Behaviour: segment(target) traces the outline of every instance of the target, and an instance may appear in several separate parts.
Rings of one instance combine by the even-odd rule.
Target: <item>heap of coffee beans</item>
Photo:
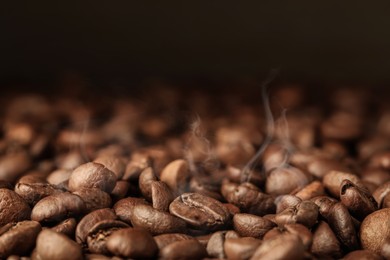
[[[225,91],[214,97],[205,91],[162,88],[154,88],[136,96],[93,96],[89,93],[79,96],[18,95],[10,97],[2,97],[0,141],[0,259],[7,259],[237,259],[390,259],[390,107],[386,98],[370,96],[367,89],[338,88],[324,96],[309,95],[299,86],[287,85],[270,89],[269,108],[262,103],[261,91],[253,90],[248,94]]]

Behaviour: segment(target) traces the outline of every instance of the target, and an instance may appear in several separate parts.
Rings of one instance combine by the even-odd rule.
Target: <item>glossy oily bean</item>
[[[132,211],[135,205],[141,204],[148,205],[148,204],[145,199],[141,198],[128,197],[123,199],[122,199],[115,203],[113,207],[113,209],[120,220],[121,220],[127,223],[131,223],[131,219]]]
[[[166,246],[161,250],[160,249],[159,258],[162,259],[178,260],[181,259],[202,259],[207,256],[207,252],[204,246],[203,246],[196,240],[183,240],[181,241],[177,241]]]
[[[236,214],[233,218],[233,222],[234,230],[238,232],[241,236],[245,237],[249,237],[262,238],[266,232],[276,226],[275,223],[271,222],[271,221],[261,217],[249,214],[241,213],[240,214]]]
[[[0,191],[0,209],[4,209],[0,211],[0,226],[4,225],[11,222],[16,222],[24,220],[29,219],[30,214],[31,210],[27,203],[15,192],[8,189],[2,188]]]
[[[178,241],[185,240],[196,239],[193,237],[185,234],[177,233],[166,233],[168,234],[163,234],[155,236],[154,239],[159,249],[160,250],[166,246],[172,243]]]
[[[83,188],[72,193],[82,198],[85,204],[85,212],[88,213],[95,210],[103,208],[107,208],[111,206],[112,201],[110,195],[107,193],[99,189],[95,188]]]
[[[332,230],[326,222],[322,221],[317,225],[314,231],[313,236],[313,240],[310,251],[315,255],[321,257],[330,257],[339,258],[342,254],[341,244]]]
[[[73,238],[75,233],[75,228],[76,230],[77,223],[75,218],[70,218],[61,222],[55,226],[51,228],[53,231],[67,235],[69,237]]]

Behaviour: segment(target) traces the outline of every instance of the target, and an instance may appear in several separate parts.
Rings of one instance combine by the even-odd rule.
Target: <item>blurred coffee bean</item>
[[[312,243],[313,236],[309,229],[305,226],[301,224],[285,224],[284,227],[285,232],[298,236],[301,240],[306,249],[309,249]]]
[[[280,195],[275,199],[276,209],[276,213],[279,213],[290,207],[293,207],[299,204],[302,200],[296,196],[294,195]]]
[[[181,259],[202,259],[207,256],[207,252],[204,246],[203,246],[196,240],[180,240],[182,241],[177,241],[168,245],[161,249],[159,255],[159,259],[168,259],[172,260]]]
[[[238,232],[241,236],[245,237],[248,236],[261,239],[267,231],[274,227],[275,227],[275,223],[271,222],[271,221],[261,217],[254,215],[242,213],[238,214],[236,214],[233,218],[233,222],[234,230]]]
[[[368,250],[357,250],[347,254],[343,259],[348,260],[353,260],[357,259],[364,260],[381,260],[383,259],[380,255],[375,253]]]
[[[318,196],[311,199],[318,207],[319,209],[319,212],[322,216],[326,218],[329,214],[332,207],[338,201],[330,197],[324,196]]]
[[[24,172],[30,168],[32,163],[30,158],[27,153],[23,152],[15,152],[17,153],[12,153],[4,155],[0,157],[0,179],[4,181],[12,182],[12,183],[16,181]]]
[[[51,228],[52,230],[56,232],[61,233],[71,238],[75,237],[74,236],[77,223],[76,219],[72,218],[69,218],[61,222],[55,226]]]
[[[381,255],[386,259],[390,259],[390,239],[388,238],[383,244],[381,250]]]
[[[224,246],[225,238],[226,231],[218,231],[213,234],[208,241],[206,249],[209,256],[221,259],[222,258],[226,258],[224,250]]]
[[[387,181],[381,185],[374,191],[372,195],[378,204],[379,208],[382,208],[384,198],[389,194],[390,194],[390,181]]]
[[[169,206],[170,204],[174,199],[173,195],[170,189],[164,182],[158,181],[152,181],[151,186],[151,192],[152,202],[153,208],[163,211],[167,211],[169,210]]]
[[[95,159],[94,162],[97,163],[104,165],[104,167],[105,167],[111,171],[116,175],[117,179],[121,179],[123,177],[125,170],[126,165],[123,159],[119,157],[109,156],[100,156]]]
[[[295,190],[303,188],[304,186],[308,184],[309,180],[308,176],[306,176],[303,172],[296,168],[292,167],[286,168],[277,168],[271,171],[268,175],[266,181],[266,185],[265,183],[267,193],[273,195],[279,195],[288,194]]]
[[[228,259],[246,260],[250,258],[262,242],[260,239],[256,239],[251,237],[245,237],[241,238],[231,238],[226,240],[224,244],[224,251]]]
[[[127,165],[126,166],[125,173],[123,177],[124,180],[137,180],[142,171],[146,168],[152,166],[152,160],[150,156],[145,153],[133,153],[131,158]]]
[[[319,196],[325,195],[325,192],[324,187],[321,182],[317,181],[314,181],[304,187],[296,193],[294,195],[302,200],[309,200],[312,198]]]
[[[155,236],[154,235],[154,239],[157,245],[159,250],[160,250],[166,246],[177,241],[187,240],[196,239],[193,237],[185,234],[177,233],[166,233],[168,234],[163,234]]]
[[[314,231],[313,235],[313,239],[310,251],[315,255],[319,257],[326,257],[339,258],[342,254],[341,244],[327,223],[322,220],[317,226]]]
[[[2,188],[0,191],[0,209],[4,209],[0,211],[0,226],[4,225],[11,222],[16,222],[29,219],[30,217],[31,210],[28,204],[18,194],[11,190]]]
[[[363,248],[380,254],[380,252],[387,239],[390,237],[390,208],[386,208],[374,212],[367,216],[363,221],[360,228],[360,241]]]
[[[390,170],[390,152],[388,151],[384,151],[382,152],[374,154],[371,158],[370,158],[367,166],[372,169],[379,169]]]
[[[62,193],[63,191],[57,187],[54,186],[50,184],[38,183],[26,184],[28,183],[17,183],[15,186],[15,192],[20,196],[28,203],[33,206],[34,205],[43,198],[54,194]]]
[[[149,168],[145,168],[141,173],[139,177],[138,184],[139,182],[139,187],[143,196],[149,201],[152,201],[152,196],[151,183],[158,180],[156,176],[152,167],[147,167]]]
[[[314,176],[320,179],[321,179],[327,174],[332,171],[347,172],[349,171],[348,167],[347,167],[343,164],[340,162],[333,159],[327,158],[315,158],[315,159],[308,163],[307,166],[307,171]]]
[[[370,182],[378,186],[388,181],[390,181],[390,172],[389,172],[385,170],[377,169],[379,170],[372,169],[368,169],[364,171],[363,170],[361,178],[364,181]]]
[[[160,175],[160,179],[169,186],[169,187],[174,193],[174,194],[178,195],[184,192],[187,188],[190,176],[188,163],[184,160],[179,159],[171,162],[163,169]]]
[[[329,193],[336,198],[339,198],[340,194],[340,186],[343,180],[346,179],[350,181],[360,188],[365,189],[367,190],[362,183],[358,176],[349,173],[336,171],[331,171],[324,176],[323,180],[323,184]]]
[[[57,185],[63,182],[68,180],[72,172],[72,170],[62,169],[58,169],[54,171],[47,176],[47,182],[53,185]]]
[[[318,206],[314,202],[308,201],[304,201],[299,203],[294,206],[286,208],[285,210],[275,215],[275,221],[279,226],[283,226],[286,224],[296,224],[294,223],[302,224],[310,229],[317,221],[318,215]]]

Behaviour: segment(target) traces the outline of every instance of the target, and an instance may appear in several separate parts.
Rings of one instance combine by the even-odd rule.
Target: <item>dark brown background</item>
[[[93,79],[102,80],[127,80],[152,76],[175,77],[236,77],[265,75],[271,68],[280,68],[281,76],[288,79],[320,80],[372,83],[385,83],[390,81],[390,6],[387,1],[379,2],[353,1],[259,1],[252,3],[241,1],[158,1],[81,1],[77,2],[61,1],[2,1],[0,8],[1,49],[0,80],[4,82],[15,80],[47,80],[56,77],[69,69],[83,73]]]

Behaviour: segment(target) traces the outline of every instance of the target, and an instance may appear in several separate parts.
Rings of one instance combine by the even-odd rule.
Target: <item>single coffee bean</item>
[[[341,203],[335,203],[331,208],[329,214],[326,218],[331,228],[340,241],[346,248],[350,249],[356,249],[358,246],[357,236],[352,218],[349,213],[347,208]]]
[[[69,218],[61,222],[55,226],[51,228],[53,231],[64,234],[65,235],[72,238],[74,237],[75,231],[77,224],[76,220],[73,218]]]
[[[373,193],[373,196],[374,198],[378,204],[379,208],[382,208],[384,198],[389,194],[390,194],[390,181],[389,181],[385,183],[384,183],[377,188]]]
[[[232,218],[235,214],[240,213],[240,209],[236,206],[230,203],[223,203],[223,204],[225,207],[229,212]]]
[[[149,201],[151,202],[152,200],[152,196],[151,183],[158,180],[156,176],[152,167],[147,167],[140,173],[138,184],[139,182],[139,187],[143,196]]]
[[[136,227],[144,228],[149,231],[153,234],[158,235],[156,234],[170,233],[183,232],[186,227],[186,222],[183,220],[166,212],[160,211],[148,205],[141,204],[137,204],[132,207],[132,211],[130,217],[132,225]]]
[[[57,169],[48,175],[46,179],[48,183],[52,184],[53,185],[57,185],[65,181],[69,180],[69,178],[72,172],[72,170],[66,169]]]
[[[319,196],[325,195],[325,191],[323,186],[321,182],[317,181],[314,181],[304,187],[299,191],[295,194],[295,196],[303,200],[309,200],[312,198]]]
[[[83,188],[97,188],[109,193],[114,189],[117,178],[115,174],[103,165],[98,163],[91,162],[89,163],[83,164],[76,168],[72,173],[69,179],[69,187],[70,191],[75,191],[79,190]]]
[[[188,181],[190,176],[188,163],[184,160],[179,159],[174,161],[173,161],[166,166],[165,167],[162,171],[160,175],[160,179],[169,186],[172,191],[177,195],[178,195],[184,192],[187,188]]]
[[[131,224],[131,220],[132,210],[133,209],[135,205],[141,204],[148,205],[148,204],[145,199],[141,198],[128,197],[118,201],[118,202],[114,204],[113,209],[120,220],[121,220],[129,224]]]
[[[113,202],[118,201],[121,199],[125,198],[131,188],[132,188],[129,182],[125,181],[117,181],[114,188],[111,193],[111,196],[113,200]]]
[[[341,245],[339,241],[334,233],[327,223],[322,220],[317,226],[313,234],[313,239],[310,251],[315,255],[319,257],[326,257],[339,258],[342,254]]]
[[[283,233],[283,229],[282,229],[278,227],[275,227],[266,232],[263,238],[263,240],[267,240],[273,238],[282,234]]]
[[[85,211],[85,204],[83,200],[78,196],[67,192],[62,192],[64,193],[60,193],[48,196],[40,200],[34,207],[31,213],[31,219],[40,222],[57,222],[65,219],[68,217],[75,217],[79,215]]]
[[[330,194],[336,198],[339,198],[340,194],[340,186],[343,180],[346,179],[350,181],[356,185],[357,186],[363,189],[366,189],[359,178],[359,177],[350,173],[335,171],[331,171],[325,175],[323,179],[323,183],[325,187]]]
[[[363,249],[367,249],[380,254],[382,247],[386,241],[390,236],[390,208],[386,208],[374,212],[367,216],[363,221],[360,228],[360,241]]]
[[[88,233],[92,228],[94,225],[104,220],[115,220],[117,217],[112,209],[104,208],[106,209],[102,209],[96,210],[86,215],[81,219],[77,225],[75,235],[76,242],[81,243],[79,244],[86,242],[86,240]]]
[[[16,153],[12,153],[4,155],[5,156],[0,157],[0,178],[1,180],[10,182],[14,183],[24,172],[30,168],[32,161],[31,163],[31,159],[26,152],[16,152]]]
[[[61,189],[50,184],[38,183],[26,184],[28,183],[17,183],[15,186],[15,192],[20,196],[28,203],[31,205],[35,205],[41,199],[50,195],[57,194],[63,192]]]
[[[105,167],[114,173],[117,177],[117,179],[121,179],[123,176],[125,171],[126,165],[123,159],[119,157],[113,156],[109,156],[105,155],[107,156],[100,156],[95,159],[94,162],[97,163],[104,165]]]
[[[31,210],[27,203],[16,193],[13,191],[8,189],[2,188],[0,191],[0,210],[0,225],[1,226],[11,222],[16,222],[24,220],[29,219],[30,214]]]
[[[286,168],[277,168],[271,171],[268,176],[266,180],[265,188],[267,193],[273,195],[278,195],[289,194],[295,190],[300,189],[307,185],[309,182],[309,178],[302,171],[297,168],[291,167]]]
[[[105,208],[109,208],[111,205],[111,198],[109,194],[99,189],[95,188],[82,188],[72,193],[82,198],[85,204],[85,212],[88,213],[98,209]]]
[[[308,201],[303,201],[294,206],[290,207],[279,213],[275,217],[275,221],[279,226],[283,226],[286,224],[293,224],[297,223],[302,224],[310,229],[317,221],[318,215],[318,206],[314,202]]]
[[[35,221],[20,221],[22,222],[15,223],[15,222],[7,224],[0,229],[0,256],[3,260],[13,254],[18,255],[24,255],[30,252],[30,250],[34,247],[36,238],[41,230],[41,227],[39,223]]]
[[[302,242],[306,249],[309,249],[312,243],[313,236],[309,229],[305,226],[300,224],[286,224],[284,227],[285,231],[288,233],[296,235],[302,240]]]
[[[379,254],[372,252],[368,250],[357,250],[347,254],[343,259],[348,260],[353,260],[357,259],[362,260],[383,260],[383,259]]]
[[[47,183],[46,178],[46,174],[42,172],[34,170],[26,173],[17,180],[17,183],[33,184],[40,183],[46,184]]]
[[[133,153],[131,159],[126,166],[125,173],[123,177],[123,180],[129,180],[127,181],[134,180],[138,180],[139,176],[144,169],[148,167],[152,166],[152,160],[150,156],[145,153],[135,152],[137,153]]]
[[[319,212],[322,216],[326,218],[328,216],[331,209],[334,204],[338,201],[333,198],[325,196],[319,196],[311,199],[311,201],[315,203],[318,207],[319,208]]]
[[[267,231],[271,229],[276,226],[275,223],[272,222],[264,218],[254,215],[244,213],[240,213],[233,216],[233,222],[234,230],[238,232],[241,236],[245,237],[247,236],[261,239]]]
[[[302,200],[296,196],[292,195],[280,195],[275,199],[276,209],[276,213],[279,213],[290,207],[293,207],[297,205],[302,202]]]
[[[113,232],[107,240],[106,245],[108,250],[114,255],[127,258],[152,258],[156,256],[158,252],[158,248],[155,241],[149,232],[143,229],[133,228],[125,228]]]
[[[360,220],[362,220],[368,215],[374,211],[378,209],[377,203],[373,197],[365,190],[362,189],[355,185],[350,181],[346,179],[342,181],[340,188],[340,197],[341,201],[348,209],[353,216]]]
[[[56,164],[57,168],[62,169],[70,170],[72,171],[76,168],[84,163],[85,163],[85,158],[81,155],[79,151],[71,151],[67,153],[57,156],[56,160]]]
[[[207,252],[204,246],[203,246],[196,240],[180,240],[182,241],[177,241],[168,245],[161,249],[159,255],[159,259],[179,260],[180,259],[202,259],[207,256]]]
[[[206,249],[209,256],[221,259],[226,258],[223,246],[225,241],[225,239],[226,231],[219,231],[212,234],[212,235],[208,241]]]
[[[219,184],[217,183],[213,183],[213,180],[210,178],[195,176],[197,177],[192,177],[189,183],[189,187],[190,191],[194,193],[198,193],[215,199],[220,201],[224,199],[222,197],[219,191]]]
[[[89,231],[87,237],[87,243],[89,251],[96,254],[103,254],[108,255],[110,253],[107,247],[107,241],[110,236],[116,231],[125,228],[130,227],[125,223],[121,221],[115,220],[102,220],[94,225]]]
[[[378,170],[372,169],[368,169],[364,171],[363,170],[361,177],[363,181],[369,182],[379,186],[388,181],[390,181],[390,174],[388,171],[379,169]]]
[[[163,211],[167,211],[169,210],[169,206],[170,204],[174,199],[172,192],[168,186],[163,182],[159,181],[152,181],[151,186],[151,192],[152,202],[153,208]]]
[[[230,218],[229,212],[222,203],[214,199],[200,194],[194,193],[184,193],[177,198],[171,203],[169,207],[170,213],[182,219],[188,223],[192,227],[196,229],[206,229],[215,230],[224,227],[228,222]]]
[[[257,186],[263,186],[265,182],[265,176],[266,175],[261,172],[254,169],[249,169],[244,172],[241,168],[230,165],[228,166],[227,167],[227,178],[233,182],[237,183],[244,182],[248,182],[253,184]]]
[[[246,260],[249,259],[260,245],[262,241],[261,240],[250,237],[244,237],[242,238],[234,238],[226,239],[225,243],[224,244],[224,251],[228,259]]]
[[[344,172],[348,172],[349,170],[347,166],[340,162],[336,160],[329,158],[315,158],[314,160],[310,161],[307,165],[307,171],[311,174],[319,179],[323,179],[326,174],[332,171]]]
[[[369,168],[374,169],[380,169],[389,170],[390,168],[390,152],[388,151],[383,151],[373,155],[369,160],[368,165]]]
[[[304,251],[304,246],[302,242],[299,237],[291,234],[283,234],[272,239],[266,240],[258,247],[250,259],[254,260],[271,259],[302,259],[304,255],[305,249]]]
[[[167,234],[163,234],[155,236],[154,239],[157,245],[159,250],[172,243],[177,241],[186,240],[195,239],[194,237],[187,235],[179,233],[169,233]]]
[[[60,233],[58,233],[49,229],[45,229],[39,233],[36,243],[36,249],[37,259],[47,260],[58,259],[58,260],[67,259],[70,257],[75,260],[83,260],[82,250],[80,246],[75,242],[70,239],[66,236]]]

